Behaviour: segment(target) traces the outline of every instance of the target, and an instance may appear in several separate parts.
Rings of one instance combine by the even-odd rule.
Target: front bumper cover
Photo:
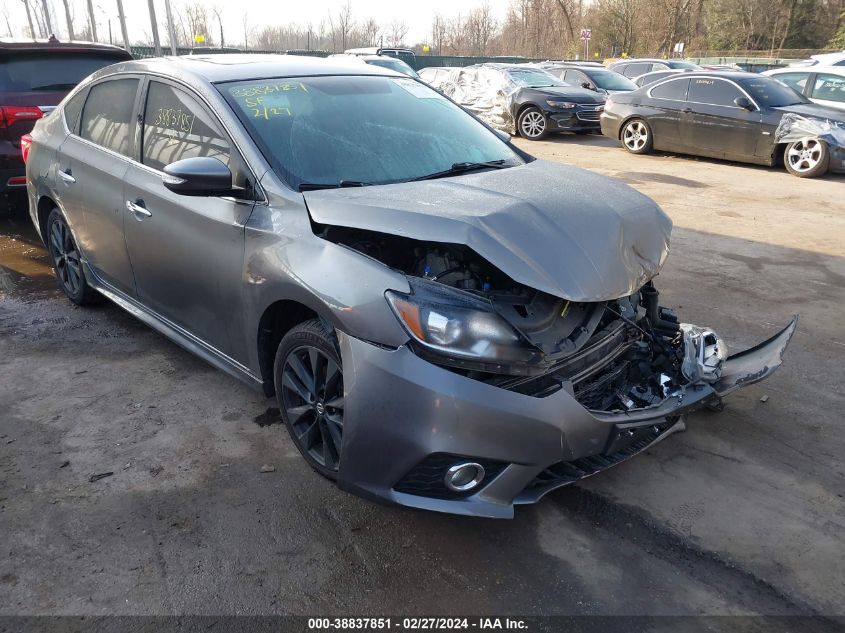
[[[781,364],[783,353],[797,325],[797,316],[783,330],[765,342],[727,358],[719,382],[694,385],[651,407],[622,412],[587,411],[565,389],[540,398],[501,389],[460,375],[423,360],[405,346],[395,349],[381,347],[342,334],[340,338],[347,395],[344,416],[343,456],[337,482],[343,488],[377,500],[444,512],[502,518],[513,517],[513,504],[534,503],[550,491],[611,467],[683,428],[683,415],[706,405],[718,405],[723,396],[767,377]],[[478,492],[461,498],[441,498],[397,491],[395,486],[411,471],[429,457],[441,455],[462,456],[503,464]]]

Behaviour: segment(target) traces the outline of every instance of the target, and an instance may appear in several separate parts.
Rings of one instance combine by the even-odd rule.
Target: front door
[[[125,176],[125,237],[136,281],[139,301],[167,321],[237,361],[246,362],[236,354],[236,341],[242,341],[241,290],[243,282],[244,226],[255,203],[228,197],[194,197],[173,193],[162,185],[163,167],[180,159],[202,156],[218,158],[232,169],[236,184],[246,185],[246,168],[219,122],[199,100],[184,89],[168,83],[150,80],[146,94],[141,139],[141,164],[132,163]]]
[[[746,97],[745,93],[733,83],[725,79],[709,77],[695,77],[691,79],[688,94],[688,106],[691,110],[685,128],[685,144],[701,151],[702,155],[733,159],[742,159],[753,158],[761,132],[761,112],[756,107],[752,112],[733,103],[738,97]]]

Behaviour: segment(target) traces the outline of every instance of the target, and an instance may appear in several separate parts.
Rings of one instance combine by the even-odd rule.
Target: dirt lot
[[[606,138],[564,136],[522,146],[543,158],[577,164],[621,179],[656,199],[676,222],[670,261],[655,283],[684,320],[711,325],[737,349],[767,337],[797,312],[802,318],[784,367],[773,378],[733,396],[724,412],[692,415],[687,430],[642,455],[580,485],[553,493],[537,506],[521,508],[512,522],[476,520],[376,505],[342,493],[308,469],[269,410],[273,403],[203,363],[113,306],[77,309],[55,291],[45,256],[25,218],[4,220],[0,233],[0,614],[292,613],[297,614],[498,613],[573,614],[845,614],[845,435],[842,431],[845,334],[845,177],[801,181],[779,170],[664,155],[631,157]],[[106,471],[114,474],[92,483],[89,477]],[[263,464],[275,465],[275,472],[260,473]]]

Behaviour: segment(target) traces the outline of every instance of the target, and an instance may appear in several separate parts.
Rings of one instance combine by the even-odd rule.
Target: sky
[[[203,4],[210,8],[217,6],[222,8],[224,34],[228,44],[243,42],[243,12],[245,6],[251,28],[288,23],[297,23],[305,26],[310,22],[316,25],[330,13],[334,16],[343,4],[342,0],[260,0],[254,3],[225,0],[193,0],[187,3],[182,0],[170,0],[174,9],[185,4]],[[372,17],[383,25],[397,19],[405,22],[409,28],[406,45],[428,40],[433,16],[438,12],[448,19],[467,12],[479,4],[481,0],[350,0],[354,19],[362,21]],[[151,33],[147,0],[123,0],[130,40],[133,42]],[[2,0],[3,15],[0,19],[0,33],[5,37],[9,36],[9,24],[14,38],[23,36],[27,21],[23,0]],[[93,0],[98,20],[98,37],[108,42],[108,23],[110,19],[115,43],[120,44],[120,28],[117,16],[117,0]],[[47,0],[50,11],[53,30],[60,39],[68,37],[63,0]],[[87,14],[87,0],[70,0],[76,30],[81,30]],[[154,0],[162,44],[167,41],[165,22],[166,13],[164,0]],[[504,19],[509,0],[487,0],[499,22]],[[32,5],[43,0],[30,0]]]

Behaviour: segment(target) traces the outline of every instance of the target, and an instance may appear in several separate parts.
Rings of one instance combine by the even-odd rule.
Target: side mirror
[[[742,108],[749,111],[752,111],[756,109],[749,99],[743,96],[738,97],[734,100],[734,104],[738,107]]]
[[[210,196],[231,195],[235,193],[232,183],[232,174],[228,167],[216,158],[206,157],[195,157],[176,161],[164,167],[165,174],[162,178],[162,182],[167,189],[181,195],[198,196]]]
[[[594,89],[592,84],[590,82],[586,82],[586,81],[581,83],[581,87],[585,89],[592,90]]]

